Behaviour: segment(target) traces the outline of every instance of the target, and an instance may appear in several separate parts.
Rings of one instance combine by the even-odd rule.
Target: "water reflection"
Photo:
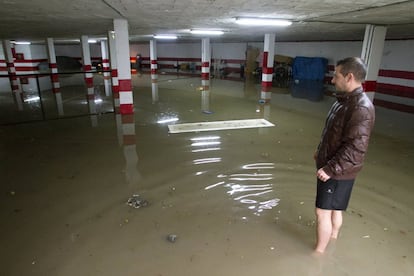
[[[139,170],[137,165],[139,160],[136,147],[136,139],[135,120],[133,114],[127,115],[116,114],[117,133],[118,141],[119,145],[122,146],[124,156],[126,164],[125,167],[125,176],[126,182],[130,190],[137,194],[138,188],[138,183],[142,180],[142,176]]]
[[[225,174],[218,174],[217,177],[220,181],[204,188],[208,190],[219,187],[224,187],[227,189],[226,193],[232,197],[235,201],[239,201],[240,203],[248,205],[247,208],[252,211],[254,215],[260,216],[263,211],[272,209],[279,204],[280,200],[281,199],[273,197],[274,193],[274,178],[271,172],[260,173],[256,172],[252,173],[236,173],[227,175]],[[275,168],[274,163],[252,163],[250,164],[246,164],[242,166],[242,170],[270,170]]]
[[[221,144],[220,137],[221,136],[201,136],[199,137],[191,138],[190,140],[192,141],[191,146],[193,148],[192,151],[194,153],[199,152],[220,150],[221,148],[217,146]]]
[[[211,113],[210,106],[210,80],[202,80],[201,95],[201,111],[208,114]]]

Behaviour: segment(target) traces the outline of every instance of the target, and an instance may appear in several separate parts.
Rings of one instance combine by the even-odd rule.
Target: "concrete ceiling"
[[[335,40],[363,40],[366,24],[387,25],[387,39],[414,39],[414,1],[398,0],[262,0],[255,1],[251,0],[0,0],[0,39],[31,40],[43,40],[47,37],[58,39],[75,39],[83,35],[94,37],[104,37],[113,27],[113,18],[123,18],[128,21],[130,41],[148,41],[155,34],[178,34],[181,42],[201,38],[188,33],[190,29],[205,28],[226,31],[222,37],[212,37],[211,41],[263,41],[264,33],[276,33],[276,41],[312,41]],[[262,17],[288,19],[294,21],[290,27],[243,27],[235,24],[235,17]]]

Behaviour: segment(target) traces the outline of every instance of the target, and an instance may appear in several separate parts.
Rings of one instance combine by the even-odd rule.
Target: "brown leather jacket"
[[[337,100],[333,105],[329,111],[324,130],[323,129],[321,140],[315,155],[317,169],[322,168],[332,179],[350,180],[355,178],[357,174],[362,168],[365,155],[367,151],[370,135],[374,125],[375,117],[375,110],[373,105],[370,100],[363,91],[362,86],[349,93],[342,93],[337,95]]]

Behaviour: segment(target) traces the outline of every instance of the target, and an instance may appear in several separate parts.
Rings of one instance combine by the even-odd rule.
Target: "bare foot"
[[[324,252],[322,252],[318,250],[315,249],[312,253],[311,256],[315,257],[319,257],[324,255]]]

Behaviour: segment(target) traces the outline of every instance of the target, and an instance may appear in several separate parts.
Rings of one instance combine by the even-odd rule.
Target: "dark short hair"
[[[364,82],[366,75],[367,67],[363,60],[361,58],[357,57],[348,57],[337,62],[337,66],[341,66],[341,71],[340,73],[345,77],[348,73],[352,73],[357,81],[362,82],[360,83]]]

